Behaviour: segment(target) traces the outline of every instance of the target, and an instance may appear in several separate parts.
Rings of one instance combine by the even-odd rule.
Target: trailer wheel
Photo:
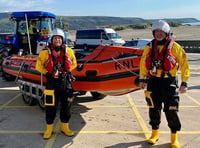
[[[102,98],[106,97],[106,95],[96,92],[90,92],[93,97],[93,99],[97,100],[100,99],[104,99]]]
[[[5,79],[7,81],[13,81],[17,78],[16,77],[4,72],[3,70],[2,75],[3,79]]]
[[[38,104],[42,111],[43,110],[45,109],[44,100],[44,96],[43,96],[38,100]]]
[[[31,106],[36,105],[37,102],[36,99],[29,96],[25,94],[22,94],[22,98],[23,100],[26,104]]]

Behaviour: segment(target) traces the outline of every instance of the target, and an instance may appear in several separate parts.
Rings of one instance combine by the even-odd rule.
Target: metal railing
[[[180,44],[184,49],[187,53],[200,53],[200,40],[176,40],[176,42]]]

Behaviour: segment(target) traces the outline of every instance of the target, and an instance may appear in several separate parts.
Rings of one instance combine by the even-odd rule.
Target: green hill
[[[90,28],[94,28],[98,26],[103,26],[110,25],[114,26],[115,25],[123,25],[134,24],[138,24],[146,22],[144,19],[140,18],[131,18],[113,17],[95,16],[74,16],[76,17],[68,16],[59,16],[62,17],[63,22],[68,23],[69,25],[69,29],[75,30],[80,29]]]
[[[141,24],[147,23],[151,23],[156,20],[152,19],[145,19],[134,17],[116,17],[98,16],[57,16],[57,20],[58,19],[62,18],[62,21],[65,23],[69,24],[69,29],[72,30],[82,29],[91,28],[95,28],[101,26],[123,26]],[[9,21],[8,16],[9,18],[9,14],[5,13],[0,13],[0,32],[13,32],[13,22]],[[165,20],[170,22],[179,23],[188,23],[197,22],[200,21],[194,18],[186,18],[168,19],[166,18]],[[123,27],[120,28],[123,29]]]

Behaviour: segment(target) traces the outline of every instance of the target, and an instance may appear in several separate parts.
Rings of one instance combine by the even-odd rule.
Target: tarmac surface
[[[145,102],[143,90],[139,90],[126,95],[118,96],[108,96],[100,100],[94,100],[89,93],[84,96],[77,97],[73,102],[72,115],[70,122],[70,127],[76,134],[72,137],[68,137],[60,132],[60,128],[59,113],[54,123],[54,135],[48,140],[43,140],[42,135],[45,129],[45,113],[37,106],[29,106],[24,103],[18,88],[14,82],[6,82],[0,78],[0,148],[79,148],[152,148],[150,147],[158,148],[170,148],[170,133],[163,111],[162,114],[162,121],[160,127],[160,137],[158,142],[153,146],[147,144],[146,140],[150,135],[151,131],[151,127],[149,126],[148,109]],[[200,120],[199,116],[200,112],[200,54],[188,54],[188,57],[191,70],[191,75],[188,92],[185,94],[181,94],[180,107],[179,115],[182,123],[182,128],[179,134],[179,141],[182,148],[196,148],[200,147],[200,128],[199,126]]]

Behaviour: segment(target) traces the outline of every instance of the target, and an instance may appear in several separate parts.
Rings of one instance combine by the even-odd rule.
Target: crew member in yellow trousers
[[[57,28],[52,31],[51,38],[51,42],[49,46],[48,46],[44,49],[40,51],[36,64],[36,70],[45,75],[46,77],[47,82],[46,87],[44,91],[44,100],[45,106],[46,120],[47,126],[43,136],[44,139],[48,139],[51,137],[53,130],[53,124],[56,114],[59,102],[61,107],[60,110],[61,130],[65,135],[69,136],[73,136],[74,132],[69,129],[69,122],[71,115],[71,103],[73,99],[73,92],[71,84],[71,81],[72,77],[70,71],[72,71],[77,65],[76,59],[73,50],[64,44],[65,36],[64,32],[60,29]]]
[[[187,90],[187,85],[190,74],[190,72],[187,57],[185,52],[179,44],[175,42],[175,39],[171,36],[170,31],[170,27],[168,23],[162,20],[160,20],[153,23],[152,27],[152,31],[154,38],[150,43],[146,45],[140,63],[140,82],[139,84],[142,89],[148,88],[145,91],[146,102],[149,107],[149,116],[150,120],[149,124],[151,125],[152,129],[152,133],[151,137],[146,141],[150,144],[155,144],[159,137],[159,125],[161,121],[161,115],[162,103],[164,103],[164,110],[168,125],[171,131],[171,148],[179,148],[180,146],[178,139],[178,135],[177,131],[181,130],[181,123],[179,119],[178,113],[179,103],[179,92],[184,94]],[[181,72],[181,78],[182,82],[179,89],[178,85],[178,79],[177,81],[178,70],[182,71]]]

